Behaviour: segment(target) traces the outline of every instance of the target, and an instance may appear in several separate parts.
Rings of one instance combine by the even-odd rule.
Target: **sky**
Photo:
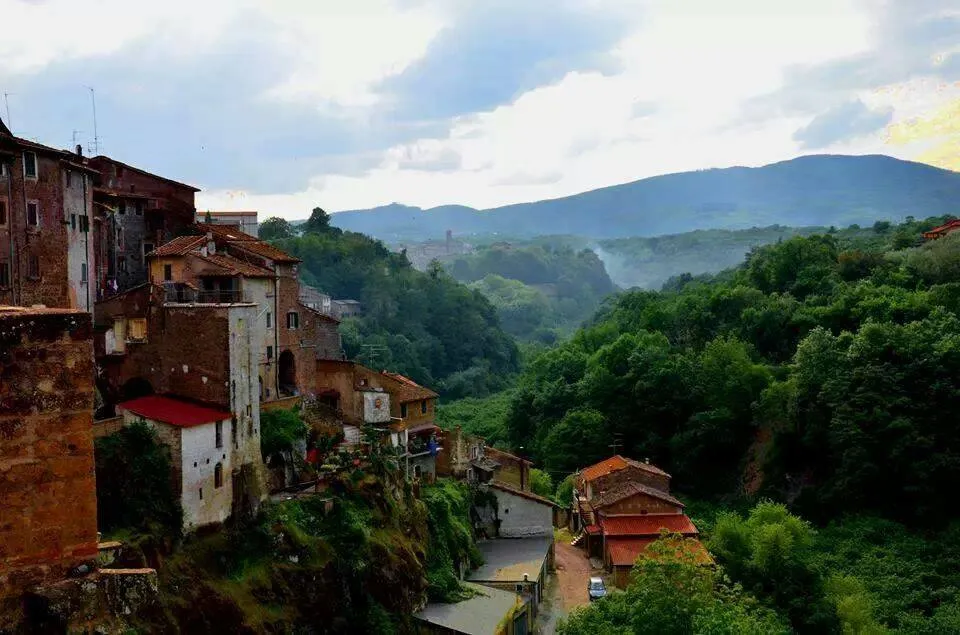
[[[132,2],[125,0],[0,0],[0,91],[6,95],[0,114],[15,134],[57,147],[94,146],[91,86],[95,92],[99,152],[199,188],[197,209],[255,209],[264,217],[304,218],[318,205],[332,212],[395,203],[425,207],[456,203],[480,208],[557,197],[664,173],[738,165],[757,166],[809,153],[888,154],[960,171],[960,0],[231,0]]]

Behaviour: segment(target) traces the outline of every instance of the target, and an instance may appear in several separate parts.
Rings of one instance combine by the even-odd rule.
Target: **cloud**
[[[384,80],[379,87],[403,117],[443,118],[490,109],[509,101],[526,91],[556,81],[572,71],[613,70],[617,66],[610,49],[627,33],[638,14],[632,13],[633,20],[624,19],[624,13],[607,1],[594,6],[568,0],[464,0],[443,30],[433,39],[424,55],[401,72]]]
[[[792,137],[804,148],[809,149],[823,148],[848,139],[862,136],[875,132],[889,124],[893,116],[893,108],[884,108],[877,110],[871,110],[861,100],[857,99],[836,106],[816,116],[810,123],[796,131]]]

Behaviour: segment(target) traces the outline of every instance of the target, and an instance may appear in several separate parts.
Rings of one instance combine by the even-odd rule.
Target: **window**
[[[118,205],[118,213],[121,215],[125,215],[126,209],[126,205],[124,201],[120,201]]]
[[[422,414],[426,414],[428,410],[428,404],[426,400],[421,401],[421,412]]]
[[[147,322],[146,318],[131,318],[128,322],[127,340],[135,342],[145,342],[147,339]]]
[[[71,214],[71,229],[72,231],[76,231],[77,227],[77,215],[75,214]]]
[[[7,262],[0,262],[0,287],[8,287],[10,284],[10,264]]]
[[[172,264],[164,264],[164,281],[172,281]]]
[[[6,163],[0,163],[0,177],[5,177],[9,175],[9,169]]]
[[[215,488],[221,488],[223,484],[223,468],[222,463],[218,462],[215,467],[214,474],[214,484]]]
[[[267,346],[266,355],[268,360],[269,360],[273,359],[273,355],[274,351],[273,346]]]
[[[150,253],[154,250],[154,244],[151,242],[144,242],[142,246],[142,254],[144,258]]]
[[[269,311],[266,314],[266,326],[267,328],[271,328],[272,324],[272,315]]]
[[[26,178],[33,179],[37,179],[37,161],[36,154],[32,152],[24,152],[23,156],[24,168],[24,173]]]
[[[126,273],[127,271],[126,260],[125,256],[118,256],[117,261],[117,267],[118,273]]]
[[[420,464],[414,466],[414,478],[420,479],[422,472],[422,468]]]
[[[79,218],[80,224],[80,230],[85,233],[89,231],[89,217],[85,215],[81,215]]]
[[[222,448],[223,444],[223,438],[222,421],[217,421],[215,424],[215,438],[216,448]]]
[[[287,329],[295,329],[299,328],[299,316],[297,312],[289,312],[287,315]]]
[[[143,202],[144,201],[139,200],[135,201],[135,214],[138,216],[142,216],[143,212]]]
[[[35,255],[30,255],[28,261],[28,277],[36,279],[40,277],[40,262],[39,257]]]
[[[39,226],[39,221],[40,217],[39,210],[39,205],[37,201],[27,203],[27,225],[35,227]]]
[[[81,283],[88,283],[88,267],[87,263],[81,263]]]
[[[199,488],[199,499],[202,500],[203,500],[203,488]]]
[[[235,416],[231,420],[231,436],[234,447],[238,447],[238,431],[237,420]]]
[[[407,404],[401,404],[401,418],[406,418],[407,416]]]
[[[5,200],[0,200],[0,225],[7,225],[7,204]]]
[[[66,170],[65,172],[66,188],[70,188],[72,184],[72,171],[70,170]]]

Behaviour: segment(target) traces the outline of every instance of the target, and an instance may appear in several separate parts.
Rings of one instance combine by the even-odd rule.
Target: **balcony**
[[[171,284],[167,283],[164,288],[164,303],[193,304],[229,304],[246,302],[244,295],[239,289],[199,290],[179,283]]]

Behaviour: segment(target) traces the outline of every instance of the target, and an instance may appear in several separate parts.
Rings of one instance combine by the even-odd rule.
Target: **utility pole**
[[[4,92],[4,99],[6,114],[6,124],[8,128],[12,133],[13,129],[11,119],[9,105],[9,99],[10,93]]]
[[[374,344],[365,344],[360,346],[364,351],[363,356],[369,358],[368,364],[376,370],[375,362],[378,353],[388,350],[386,346]]]
[[[608,447],[612,448],[612,455],[618,455],[617,449],[623,445],[621,433],[613,433],[613,441]]]

